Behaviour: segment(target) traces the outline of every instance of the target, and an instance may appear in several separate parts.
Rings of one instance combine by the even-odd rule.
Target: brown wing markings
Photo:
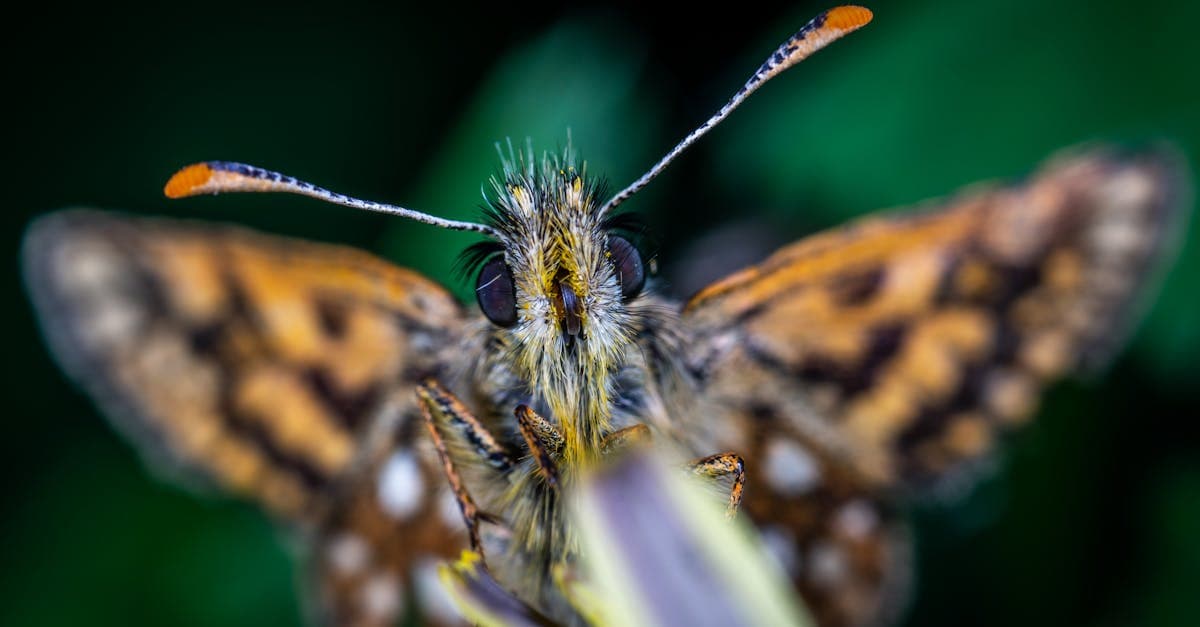
[[[971,365],[958,375],[956,390],[943,400],[919,407],[913,419],[892,436],[901,466],[897,471],[915,483],[926,483],[938,479],[933,470],[941,470],[955,460],[952,456],[971,457],[985,453],[989,446],[994,425],[991,415],[983,413],[978,406],[984,380],[988,369],[980,365]],[[946,452],[939,447],[945,437]]]
[[[343,428],[353,433],[357,433],[363,428],[370,417],[370,410],[382,403],[384,388],[382,382],[374,382],[358,390],[346,390],[339,386],[327,371],[319,367],[310,367],[303,370],[301,376],[325,409],[336,417]],[[414,380],[404,376],[405,381]]]
[[[317,317],[322,333],[331,340],[336,341],[344,337],[347,329],[349,312],[347,306],[335,299],[319,296],[313,299],[314,311]]]
[[[805,379],[820,383],[836,383],[846,396],[852,396],[870,387],[878,377],[880,369],[889,362],[904,343],[909,331],[907,323],[902,320],[883,323],[867,330],[864,349],[855,363],[845,363],[817,354],[805,359],[794,373]]]
[[[286,266],[316,285],[297,281],[263,285],[253,283],[254,272],[247,269],[262,255],[256,247],[232,251],[230,277],[238,282],[234,294],[248,294],[259,288],[255,321],[262,337],[270,338],[263,352],[268,363],[294,364],[278,374],[283,393],[289,385],[295,388],[290,394],[279,394],[294,403],[300,400],[312,401],[296,409],[295,427],[277,424],[287,418],[287,403],[266,408],[277,427],[276,441],[286,440],[284,433],[295,433],[295,443],[310,460],[325,451],[325,467],[331,476],[340,472],[354,455],[354,442],[381,401],[383,385],[392,385],[405,379],[403,367],[413,359],[400,359],[416,331],[429,334],[435,327],[417,323],[409,314],[422,313],[429,304],[406,293],[399,309],[394,302],[376,302],[377,295],[347,294],[346,288],[354,284],[341,267],[377,266],[373,260],[351,252],[341,252],[332,273],[326,265],[311,263],[309,255],[293,253]],[[270,310],[274,299],[285,299],[303,304],[302,313],[316,313],[304,319],[307,325],[281,324]],[[378,290],[387,268],[370,267],[366,273],[354,275],[361,289]],[[402,271],[395,273],[409,281],[416,276]],[[296,284],[304,288],[294,292]]]
[[[918,484],[933,482],[963,459],[977,458],[988,450],[994,438],[993,432],[999,427],[1031,415],[1036,406],[1036,390],[1042,380],[1048,380],[1062,373],[1068,365],[1063,359],[1072,353],[1071,348],[1047,339],[1030,340],[1019,321],[1014,321],[1014,305],[1043,286],[1063,284],[1052,276],[1052,267],[1005,267],[981,255],[955,265],[948,277],[968,267],[972,278],[953,281],[959,285],[939,301],[943,308],[959,302],[975,306],[959,309],[960,315],[973,316],[974,322],[960,321],[960,332],[971,336],[965,344],[960,341],[940,367],[942,371],[931,384],[942,386],[914,404],[911,421],[891,437],[900,465],[899,474]],[[924,369],[915,364],[901,365],[900,371],[911,373],[938,371],[927,358]],[[940,341],[930,338],[915,343],[928,352],[945,350]],[[1070,309],[1067,304],[1059,303],[1044,313],[1061,318]],[[1052,325],[1053,319],[1042,319],[1037,324]]]
[[[884,274],[884,268],[876,266],[848,273],[829,281],[831,291],[834,302],[843,307],[852,307],[864,304],[874,298],[883,285]]]
[[[963,234],[971,231],[973,203],[969,201],[950,213],[908,216],[899,220],[874,217],[861,220],[842,229],[808,238],[779,250],[760,265],[743,270],[698,292],[685,305],[685,313],[697,310],[715,300],[722,300],[721,307],[730,317],[757,307],[777,296],[787,297],[795,288],[858,272],[869,272],[879,267],[879,261],[898,251],[911,250],[927,250],[931,246],[964,241]]]
[[[764,367],[779,373],[799,377],[816,385],[836,385],[841,398],[853,396],[871,387],[878,376],[881,368],[890,361],[903,343],[908,330],[905,322],[898,321],[883,324],[866,330],[863,350],[851,360],[841,360],[816,352],[806,356],[797,363],[793,364],[772,354],[769,350],[751,343],[745,348],[749,355]]]
[[[224,299],[223,308],[210,310],[213,316],[207,324],[178,313],[168,316],[171,325],[182,329],[196,355],[217,364],[218,388],[217,415],[223,417],[224,430],[229,438],[226,447],[252,446],[265,460],[260,467],[258,486],[246,488],[269,503],[272,508],[287,515],[306,510],[323,500],[322,495],[351,453],[351,442],[339,432],[314,438],[324,445],[317,451],[297,446],[298,430],[305,428],[295,423],[307,422],[296,413],[312,415],[320,411],[312,405],[308,385],[292,377],[288,368],[265,366],[279,360],[268,344],[260,341],[252,303],[233,272],[227,267],[216,265],[214,274]],[[198,463],[212,462],[214,454],[220,460],[220,448],[202,448],[189,451]],[[235,461],[214,464],[219,474]],[[281,434],[284,421],[293,426]],[[224,257],[217,252],[216,261]]]
[[[364,358],[372,352],[388,352],[427,351],[431,346],[412,346],[410,341],[383,337],[364,328],[366,321],[394,326],[401,338],[427,337],[438,345],[448,345],[455,339],[443,329],[390,310],[378,303],[360,303],[356,306],[349,306],[330,294],[318,293],[313,296],[318,324],[331,345],[349,345],[350,351],[324,352],[320,362],[303,367],[303,376],[325,407],[339,419],[347,430],[356,433],[362,428],[370,410],[381,402],[386,389],[397,381],[414,383],[424,377],[441,374],[439,365],[412,360],[389,364],[377,359]],[[425,300],[418,296],[412,301],[419,312],[426,307]]]

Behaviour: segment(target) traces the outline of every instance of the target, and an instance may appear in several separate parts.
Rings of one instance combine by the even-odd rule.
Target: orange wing
[[[441,372],[447,350],[460,336],[466,313],[448,292],[426,278],[354,250],[266,236],[239,229],[68,211],[43,218],[30,227],[24,246],[26,279],[48,339],[62,366],[156,465],[254,501],[279,518],[319,535],[315,557],[326,619],[338,624],[390,624],[405,608],[404,596],[411,568],[427,555],[452,556],[463,542],[457,512],[445,515],[445,488],[433,452],[420,434],[414,380]]]
[[[1103,363],[1123,337],[1149,277],[1162,259],[1178,215],[1182,178],[1175,154],[1158,151],[1131,155],[1092,149],[1052,160],[1022,186],[974,188],[930,211],[870,219],[784,247],[760,264],[737,273],[701,291],[686,304],[682,318],[693,341],[686,360],[701,382],[696,411],[707,417],[708,447],[741,452],[747,459],[746,510],[764,528],[777,529],[800,564],[837,563],[836,578],[801,572],[797,580],[822,624],[857,624],[888,608],[886,599],[903,577],[880,577],[900,561],[904,548],[884,541],[892,529],[882,495],[892,487],[952,486],[993,449],[997,433],[1032,416],[1042,387],[1066,373]],[[870,529],[858,546],[847,541],[846,528]]]

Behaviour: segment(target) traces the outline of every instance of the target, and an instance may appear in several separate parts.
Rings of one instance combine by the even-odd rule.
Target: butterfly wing
[[[762,262],[703,289],[686,304],[682,318],[694,341],[687,360],[701,382],[698,404],[722,415],[712,447],[742,452],[747,458],[747,511],[766,526],[782,525],[805,565],[823,561],[840,564],[840,585],[806,595],[827,602],[884,570],[886,559],[853,562],[865,553],[827,542],[844,535],[846,521],[886,521],[872,495],[894,488],[953,487],[972,473],[962,472],[988,457],[998,433],[1031,417],[1043,386],[1067,373],[1103,364],[1124,335],[1179,218],[1180,166],[1173,153],[1158,150],[1127,155],[1096,148],[1053,159],[1021,186],[975,188],[925,211],[872,218],[786,246]],[[844,496],[828,495],[831,467],[851,489]],[[814,502],[837,505],[815,515],[791,516]],[[830,615],[829,624],[861,622],[844,613]],[[889,525],[849,526],[873,529],[871,537],[881,538]],[[810,568],[801,589],[818,585]]]
[[[440,372],[445,350],[457,339],[466,314],[450,294],[426,278],[355,250],[261,235],[240,229],[161,220],[135,219],[90,212],[63,212],[42,218],[30,227],[24,246],[26,280],[49,343],[61,364],[158,468],[255,502],[278,518],[317,535],[318,550],[314,558],[327,601],[321,609],[332,622],[366,624],[373,615],[386,625],[402,610],[406,572],[426,550],[449,555],[462,543],[457,519],[441,515],[444,488],[433,453],[421,436],[414,381]]]
[[[1102,151],[1055,159],[1023,186],[973,190],[935,210],[912,215],[874,218],[784,247],[761,264],[738,273],[698,293],[686,306],[684,319],[701,342],[691,357],[704,378],[707,400],[755,409],[794,423],[847,455],[862,474],[881,484],[938,480],[987,452],[997,428],[1029,418],[1043,385],[1069,372],[1102,363],[1124,335],[1142,288],[1160,258],[1174,219],[1179,178],[1172,160],[1159,152],[1124,156]]]

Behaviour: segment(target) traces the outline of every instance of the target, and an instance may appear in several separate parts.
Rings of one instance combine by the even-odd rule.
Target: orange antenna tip
[[[849,5],[837,7],[828,11],[825,20],[825,26],[845,31],[855,30],[869,23],[873,18],[873,13],[869,9],[859,6]]]
[[[172,199],[203,194],[215,194],[229,192],[280,192],[297,194],[340,205],[399,216],[420,222],[453,230],[473,231],[495,237],[498,232],[490,225],[449,220],[390,204],[362,200],[328,190],[284,174],[240,163],[224,161],[210,161],[190,165],[178,171],[167,183],[164,188],[165,195]]]
[[[168,198],[176,199],[200,193],[202,189],[210,180],[214,172],[212,168],[206,163],[199,163],[184,167],[173,175],[166,184],[163,191]]]

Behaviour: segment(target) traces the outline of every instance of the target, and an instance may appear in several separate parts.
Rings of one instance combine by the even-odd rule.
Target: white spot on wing
[[[131,270],[116,250],[107,243],[85,239],[70,246],[63,246],[55,251],[53,263],[56,279],[72,307],[81,312],[78,317],[79,331],[84,342],[97,349],[104,350],[122,341],[128,341],[143,323],[145,312],[134,298],[135,291],[128,285]]]
[[[1090,235],[1092,245],[1108,254],[1122,255],[1128,252],[1140,252],[1144,242],[1149,242],[1138,229],[1136,224],[1132,225],[1115,221],[1109,221],[1096,226]]]
[[[776,490],[787,496],[796,496],[804,494],[816,486],[822,476],[817,462],[807,450],[794,441],[779,438],[768,443],[765,455],[764,469],[769,483]]]
[[[848,567],[847,558],[842,548],[829,542],[822,541],[814,544],[810,551],[809,560],[810,567],[809,576],[814,584],[829,587],[838,586],[848,574]]]
[[[418,460],[413,452],[408,450],[402,450],[393,454],[385,463],[378,476],[378,499],[385,512],[398,519],[406,519],[415,513],[420,506],[425,489]]]
[[[53,268],[55,268],[56,278],[65,288],[72,290],[86,290],[98,285],[110,285],[120,282],[124,263],[116,250],[106,243],[91,239],[84,239],[67,246],[58,246],[54,252]]]
[[[370,554],[370,550],[366,542],[358,535],[351,533],[342,533],[331,540],[327,547],[327,559],[337,573],[341,575],[351,575],[362,571],[367,565]]]
[[[82,320],[84,324],[82,328],[90,341],[96,345],[103,346],[122,340],[128,339],[138,327],[142,319],[141,312],[130,304],[115,299],[96,303],[96,309],[86,318]]]
[[[360,592],[360,601],[364,615],[379,623],[390,623],[394,621],[404,609],[404,595],[399,580],[394,573],[386,572],[379,572],[371,576],[364,584]]]
[[[837,512],[833,521],[834,528],[839,532],[851,538],[858,540],[866,539],[878,528],[879,518],[874,508],[868,502],[861,500],[855,500],[841,507]]]
[[[1111,203],[1125,207],[1144,205],[1150,201],[1155,191],[1155,185],[1154,180],[1143,172],[1132,170],[1127,170],[1109,180],[1108,193]]]

